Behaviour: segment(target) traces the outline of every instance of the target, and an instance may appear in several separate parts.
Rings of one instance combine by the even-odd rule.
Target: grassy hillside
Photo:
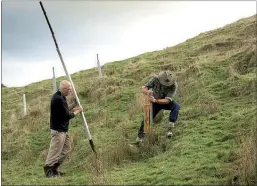
[[[52,93],[52,80],[47,80],[19,88],[2,88],[2,184],[51,185],[70,184],[74,185],[87,184],[177,184],[257,184],[257,161],[256,88],[256,16],[252,16],[221,28],[200,35],[176,46],[140,55],[123,61],[119,61],[106,64],[103,69],[104,78],[97,78],[97,69],[84,70],[71,75],[83,107],[85,114],[99,157],[95,158],[83,133],[81,118],[77,117],[70,123],[70,133],[72,144],[72,151],[62,168],[67,172],[67,176],[60,178],[48,179],[44,177],[43,168],[50,141],[49,126],[49,106]],[[166,139],[164,133],[168,119],[168,111],[161,112],[155,120],[153,134],[147,136],[142,147],[138,148],[131,148],[128,143],[135,140],[140,121],[143,117],[141,88],[154,73],[164,69],[175,70],[178,75],[179,90],[175,99],[182,106],[172,139]],[[22,114],[22,93],[26,93],[28,113],[24,118]],[[65,79],[61,77],[57,81]]]

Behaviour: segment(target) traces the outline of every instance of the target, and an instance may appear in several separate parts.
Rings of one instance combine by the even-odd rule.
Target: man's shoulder
[[[144,87],[152,88],[156,86],[158,84],[158,80],[157,77],[153,76],[154,77],[151,77],[145,85]]]
[[[149,80],[148,82],[157,83],[159,83],[159,81],[157,77],[156,76],[152,76]]]
[[[62,101],[63,100],[62,95],[61,95],[57,92],[54,94],[53,95],[51,101],[54,102],[58,101]]]
[[[153,76],[152,75],[151,80],[155,81],[159,79],[155,76]]]

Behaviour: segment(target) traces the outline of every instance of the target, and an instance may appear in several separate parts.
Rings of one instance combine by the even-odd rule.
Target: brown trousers
[[[68,132],[59,132],[51,129],[51,133],[52,137],[51,139],[50,146],[46,160],[45,165],[48,166],[52,166],[56,163],[62,164],[67,155],[71,150],[69,137],[67,133]]]

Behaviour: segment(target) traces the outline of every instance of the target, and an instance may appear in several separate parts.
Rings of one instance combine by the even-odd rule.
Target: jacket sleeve
[[[145,87],[147,87],[149,89],[154,87],[154,83],[156,79],[156,77],[152,77],[145,85]]]
[[[165,98],[170,99],[172,102],[172,100],[176,93],[177,92],[178,86],[177,82],[175,82],[174,87],[173,85],[171,90],[170,90]]]
[[[66,102],[60,98],[55,101],[57,101],[58,109],[60,109],[62,114],[62,118],[63,116],[65,120],[69,120],[75,117],[75,114],[69,111],[69,110],[68,106]]]

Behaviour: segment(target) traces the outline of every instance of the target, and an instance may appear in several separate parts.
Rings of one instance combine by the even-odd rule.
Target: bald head
[[[67,96],[68,96],[72,89],[70,82],[66,80],[63,80],[60,82],[59,89],[62,94],[62,95]]]

